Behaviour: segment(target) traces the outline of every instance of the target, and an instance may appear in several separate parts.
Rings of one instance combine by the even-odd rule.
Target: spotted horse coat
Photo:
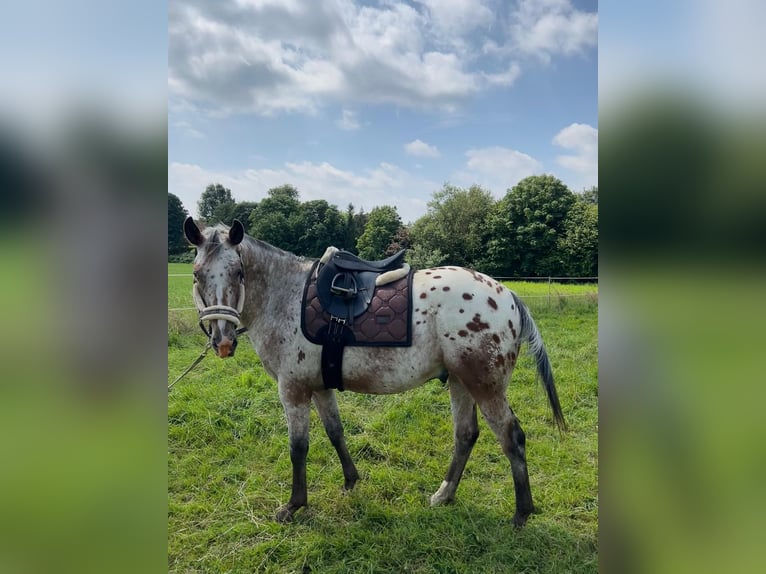
[[[443,482],[431,498],[432,505],[452,502],[478,433],[477,405],[510,461],[516,498],[515,526],[523,525],[533,510],[526,460],[524,431],[507,401],[506,390],[523,342],[527,342],[556,421],[561,429],[566,428],[546,350],[534,320],[518,297],[498,282],[481,273],[452,265],[417,271],[413,276],[412,346],[406,347],[349,347],[345,350],[342,374],[347,391],[374,394],[400,393],[447,373],[453,419],[455,450]],[[306,466],[310,406],[313,402],[343,467],[345,489],[353,488],[359,477],[346,445],[334,390],[325,390],[321,373],[321,346],[307,341],[300,329],[304,283],[313,263],[245,235],[241,224],[236,221],[230,230],[223,225],[200,232],[189,218],[184,226],[188,240],[196,246],[199,278],[208,277],[198,288],[210,305],[233,305],[239,262],[244,268],[244,299],[241,320],[266,372],[277,381],[280,398],[286,414],[293,472],[292,492],[289,502],[278,510],[277,520],[290,520],[296,511],[307,504]],[[234,329],[212,326],[211,337],[235,338]],[[220,268],[224,260],[225,272],[204,274],[208,268]]]

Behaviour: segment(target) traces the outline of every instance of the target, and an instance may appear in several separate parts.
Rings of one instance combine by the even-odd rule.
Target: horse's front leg
[[[288,428],[290,453],[293,473],[292,480],[292,491],[290,501],[278,510],[276,517],[277,521],[282,522],[290,521],[297,510],[307,504],[306,462],[309,444],[309,423],[311,392],[307,390],[293,387],[289,384],[283,384],[280,380],[280,397],[286,416]]]
[[[359,475],[347,448],[334,390],[324,390],[313,393],[313,399],[327,434],[339,457],[344,475],[344,490],[351,490],[359,479]]]

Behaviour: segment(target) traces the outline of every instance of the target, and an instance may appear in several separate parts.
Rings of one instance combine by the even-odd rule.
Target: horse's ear
[[[234,246],[238,245],[244,237],[245,232],[243,224],[239,220],[235,219],[229,231],[228,238],[230,243]]]
[[[197,226],[194,222],[192,217],[188,216],[184,222],[184,233],[187,240],[193,245],[199,247],[203,243],[204,239],[202,234]]]

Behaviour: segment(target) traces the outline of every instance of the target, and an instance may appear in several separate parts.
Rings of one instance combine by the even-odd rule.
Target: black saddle
[[[366,261],[346,251],[336,250],[327,261],[316,262],[318,266],[316,286],[318,298],[323,310],[330,315],[330,322],[320,336],[322,343],[321,367],[325,388],[336,388],[343,391],[342,371],[343,351],[346,345],[354,343],[354,336],[350,327],[353,323],[354,318],[363,314],[371,304],[376,286],[376,279],[384,273],[398,269],[404,266],[405,249],[390,257],[379,261]]]
[[[385,259],[377,261],[370,261],[364,260],[353,254],[347,251],[339,250],[334,255],[331,260],[337,268],[344,270],[355,271],[362,271],[380,273],[400,268],[404,265],[404,257],[406,250],[402,250],[395,254]]]
[[[326,262],[321,267],[318,272],[317,283],[318,296],[323,309],[333,317],[351,323],[354,318],[364,313],[371,303],[378,276],[386,272],[401,268],[404,264],[405,249],[390,257],[379,261],[366,261],[351,253],[339,250]]]

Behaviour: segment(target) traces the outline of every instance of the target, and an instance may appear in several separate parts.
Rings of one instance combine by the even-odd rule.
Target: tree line
[[[381,205],[366,213],[349,204],[344,211],[324,200],[301,201],[299,191],[289,184],[270,189],[260,202],[236,202],[228,189],[217,183],[208,185],[197,203],[199,218],[204,224],[231,223],[235,218],[243,222],[252,236],[299,255],[319,258],[330,244],[351,251],[366,259],[378,259],[407,248],[407,260],[417,269],[448,264],[477,269],[494,276],[517,277],[571,276],[588,277],[598,274],[598,188],[594,187],[582,193],[575,193],[551,174],[527,177],[496,201],[488,191],[476,185],[466,189],[447,184],[433,195],[426,214],[413,223],[404,224],[395,206]],[[178,197],[168,193],[168,251],[170,260],[189,260],[190,252],[182,235],[182,223],[187,214]]]

